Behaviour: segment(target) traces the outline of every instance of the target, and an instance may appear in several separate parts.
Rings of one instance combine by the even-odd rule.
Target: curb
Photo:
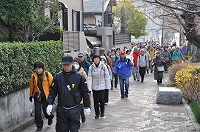
[[[182,101],[184,106],[185,106],[188,112],[188,115],[192,122],[197,132],[200,132],[200,126],[196,121],[195,117],[190,107],[183,98],[182,100],[184,101]]]
[[[3,132],[20,132],[35,124],[35,120],[33,116],[27,118],[21,122],[19,122],[19,123],[15,125],[10,128],[9,128]],[[56,105],[54,105],[53,108],[52,112],[55,113],[56,109]],[[42,113],[42,117],[45,118],[43,114]]]

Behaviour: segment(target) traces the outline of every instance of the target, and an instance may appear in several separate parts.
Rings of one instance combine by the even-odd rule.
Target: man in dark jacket
[[[71,56],[67,55],[62,58],[62,63],[63,71],[55,75],[53,81],[48,99],[48,101],[47,114],[51,114],[52,110],[52,106],[55,99],[58,94],[57,116],[56,131],[57,132],[70,132],[68,131],[74,132],[78,132],[78,131],[80,127],[80,105],[81,99],[83,99],[84,109],[86,114],[90,114],[90,99],[89,97],[87,84],[85,79],[83,76],[76,72],[75,68],[72,65],[73,58]]]
[[[88,75],[88,71],[90,66],[90,64],[85,58],[83,53],[79,53],[78,56],[79,59],[80,57],[82,64],[82,66],[87,75]]]

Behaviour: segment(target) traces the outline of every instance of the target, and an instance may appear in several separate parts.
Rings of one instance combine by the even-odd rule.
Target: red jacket
[[[133,51],[132,55],[133,57],[134,67],[137,67],[137,63],[138,57],[140,54],[140,52],[138,51]]]

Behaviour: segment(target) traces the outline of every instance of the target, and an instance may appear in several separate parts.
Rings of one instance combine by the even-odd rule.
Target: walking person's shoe
[[[37,131],[42,131],[42,128],[37,128]]]
[[[162,83],[162,79],[160,79],[159,83],[160,81],[160,85]]]
[[[144,79],[143,77],[141,80],[141,83],[143,83]]]
[[[54,115],[52,113],[52,117],[49,119],[48,120],[48,125],[51,125],[53,123],[53,119]]]
[[[128,98],[128,94],[125,94],[125,97]]]
[[[157,82],[158,86],[160,83],[160,81],[158,79]]]
[[[81,117],[81,122],[84,123],[85,123],[86,119],[85,117]]]
[[[98,119],[99,117],[99,115],[95,115],[94,119]]]
[[[124,96],[121,96],[121,99],[124,99]]]
[[[104,119],[105,117],[104,113],[101,113],[100,117]]]

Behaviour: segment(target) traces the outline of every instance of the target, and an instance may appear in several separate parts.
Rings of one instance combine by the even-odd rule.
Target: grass
[[[197,122],[200,123],[200,104],[198,103],[192,103],[191,106],[192,111],[194,115]]]

